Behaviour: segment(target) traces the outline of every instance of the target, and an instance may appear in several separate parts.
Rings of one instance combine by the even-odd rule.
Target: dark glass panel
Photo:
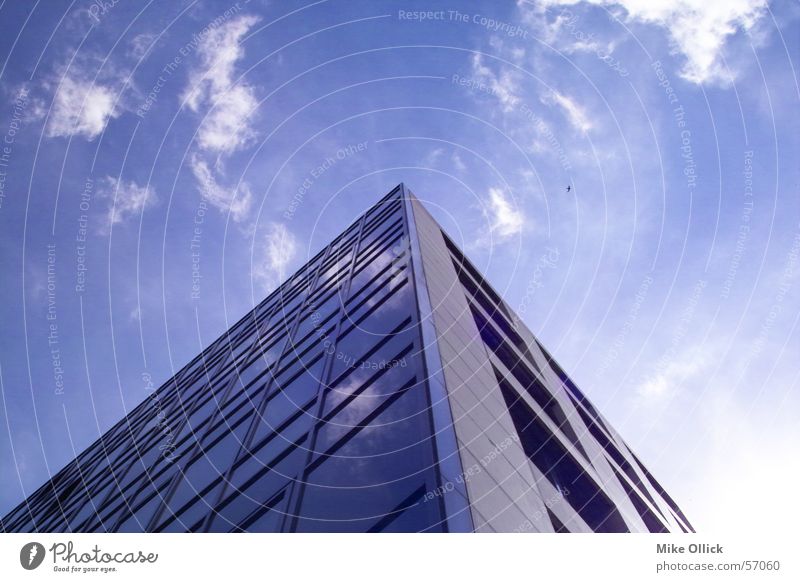
[[[401,219],[398,215],[391,220],[370,232],[365,232],[360,243],[356,263],[361,264],[376,254],[377,249],[385,247],[388,240],[395,239],[404,232],[404,226]]]
[[[300,531],[366,531],[387,516],[402,510],[402,505],[412,492],[435,488],[435,477],[432,467],[432,449],[425,384],[420,385],[413,383],[409,386],[401,386],[373,410],[361,410],[352,402],[343,412],[352,407],[354,422],[349,426],[324,425],[318,441],[318,447],[327,447],[309,467],[299,523]],[[438,503],[424,503],[414,522],[406,524],[407,532],[424,530],[440,520]]]
[[[653,533],[669,533],[668,529],[656,516],[646,503],[632,487],[629,483],[612,465],[611,467],[623,488],[630,499],[636,510],[644,522],[649,531]]]
[[[211,429],[205,438],[205,442],[212,443],[216,442],[220,437],[231,431],[235,431],[244,438],[246,434],[252,417],[257,410],[257,406],[255,402],[244,401],[236,410],[227,415],[221,417]],[[228,464],[229,466],[232,462],[232,458]]]
[[[285,344],[285,340],[283,340],[262,351],[242,367],[234,384],[233,390],[238,391],[243,388],[248,387],[254,380],[258,379],[260,384],[267,380],[262,377],[268,369],[276,363]]]
[[[345,377],[360,369],[372,369],[377,366],[386,367],[394,355],[418,337],[415,329],[410,327],[412,319],[407,317],[395,325],[393,329],[381,336],[366,334],[356,329],[342,340],[337,346],[332,367],[331,376],[334,380],[329,384],[332,388],[345,381]]]
[[[95,496],[87,498],[81,503],[79,509],[70,517],[70,529],[73,531],[77,531],[77,527],[83,523],[89,518],[99,511],[100,507],[99,503],[105,496],[112,485],[109,482],[104,489],[99,490]]]
[[[385,268],[389,266],[394,266],[398,268],[405,264],[403,252],[404,245],[402,232],[398,231],[396,235],[387,241],[369,255],[366,261],[357,264],[354,270],[351,288],[357,290],[362,288],[366,283],[372,279]]]
[[[212,486],[206,489],[204,495],[195,497],[192,501],[179,510],[176,516],[169,516],[167,520],[160,525],[155,531],[162,532],[177,532],[198,531],[203,520],[211,511],[218,495],[222,482],[221,478],[215,481]]]
[[[327,295],[316,300],[311,300],[306,307],[295,335],[300,340],[307,337],[312,331],[316,332],[318,337],[322,337],[322,331],[334,317],[338,313],[342,300],[337,292],[327,294]]]
[[[420,487],[403,500],[391,512],[380,519],[368,529],[368,533],[402,533],[423,531],[419,529],[420,523],[425,523],[429,509],[428,505],[435,502],[424,500],[425,491],[424,487]],[[442,532],[442,524],[432,523],[423,530],[429,532]]]
[[[689,528],[693,532],[695,531],[683,513],[674,501],[661,486],[633,452],[629,450],[632,457],[655,489],[662,497],[673,511]]]
[[[597,425],[594,421],[580,405],[573,399],[574,404],[576,409],[589,430],[590,433],[609,455],[620,467],[631,480],[647,498],[653,505],[657,507],[657,505],[634,469],[621,453],[616,444],[612,442],[610,438],[601,427]],[[569,398],[573,398],[571,394]]]
[[[148,524],[161,500],[156,494],[148,500],[143,506],[138,508],[118,525],[113,530],[121,533],[138,533],[147,531]]]
[[[281,531],[281,526],[285,516],[288,505],[288,494],[286,490],[283,490],[274,497],[260,509],[258,510],[232,530],[234,532],[244,531],[265,533]]]
[[[359,366],[355,368],[345,381],[340,382],[326,392],[323,413],[323,420],[328,420],[355,399],[366,393],[371,397],[380,398],[396,390],[398,386],[402,386],[415,371],[415,367],[408,357],[414,349],[414,344],[408,344],[405,348],[392,353],[385,348],[375,355],[379,357],[381,352],[386,355],[379,360],[385,364],[376,369],[371,366]],[[395,347],[391,343],[389,347]]]
[[[627,532],[628,528],[616,507],[597,484],[565,449],[558,440],[536,416],[517,393],[497,373],[499,384],[525,453],[589,526],[596,532]]]
[[[569,529],[561,522],[558,518],[550,509],[546,507],[546,510],[554,529],[555,533],[570,533]]]
[[[522,386],[533,398],[536,402],[583,456],[589,461],[589,457],[562,408],[555,397],[515,353],[502,337],[474,306],[470,304],[470,307],[482,338],[486,344],[496,355]]]
[[[465,269],[494,303],[501,308],[509,321],[514,319],[507,309],[505,305],[500,297],[485,280],[478,271],[443,231],[442,233],[445,243],[451,253],[455,263],[457,271]]]
[[[313,418],[308,410],[303,410],[290,417],[279,429],[259,439],[251,449],[250,455],[246,456],[239,462],[232,475],[229,486],[232,490],[237,490],[245,485],[251,479],[265,468],[273,465],[280,456],[289,448],[295,447],[297,443],[304,443],[311,427]]]
[[[319,391],[320,379],[325,359],[320,354],[307,367],[299,365],[277,379],[275,385],[270,391],[265,411],[256,419],[257,425],[251,442],[258,443],[265,436],[272,433],[288,419],[299,411],[305,410],[311,400],[315,400]]]
[[[295,475],[299,473],[305,460],[306,451],[300,447],[289,447],[268,466],[264,468],[249,481],[244,484],[240,490],[235,490],[216,508],[209,530],[217,532],[228,531],[254,514],[263,510],[289,481],[293,480]]]
[[[216,479],[227,472],[240,450],[247,427],[247,423],[241,422],[223,437],[214,442],[202,446],[198,457],[191,462],[186,468],[181,471],[177,488],[170,498],[168,505],[168,511],[173,512],[180,509],[187,501],[196,495],[202,494],[209,485]]]

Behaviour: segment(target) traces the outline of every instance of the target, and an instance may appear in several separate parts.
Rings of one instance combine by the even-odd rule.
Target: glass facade
[[[381,532],[512,531],[690,531],[691,526],[669,496],[403,185],[399,185],[200,355],[3,519],[3,531]]]

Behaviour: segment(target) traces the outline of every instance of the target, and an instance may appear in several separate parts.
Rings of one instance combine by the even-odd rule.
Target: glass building
[[[2,520],[3,531],[382,532],[650,532],[693,531],[685,516],[648,470],[410,192],[401,183],[248,314]]]

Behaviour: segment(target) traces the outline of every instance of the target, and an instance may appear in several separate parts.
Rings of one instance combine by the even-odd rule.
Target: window
[[[403,527],[404,531],[420,531],[435,527],[441,520],[438,503],[418,501],[423,493],[436,487],[430,420],[428,415],[427,386],[412,377],[406,384],[397,386],[388,396],[361,404],[356,400],[351,401],[332,420],[321,427],[316,446],[317,454],[307,471],[298,527],[300,531],[361,531],[384,528],[412,506]]]
[[[389,327],[380,335],[366,333],[362,330],[354,328],[337,344],[330,377],[334,379],[329,385],[335,386],[342,382],[345,376],[360,368],[375,369],[392,365],[391,358],[398,351],[418,336],[412,325],[412,317],[406,317],[399,321],[397,316],[396,321],[388,321],[394,327]]]
[[[634,453],[629,450],[632,457],[650,482],[653,487],[669,506],[677,517],[678,516],[689,528],[693,532],[695,531],[683,513],[671,497],[666,492],[645,467]]]
[[[350,291],[350,295],[346,302],[347,310],[352,314],[358,309],[368,302],[373,306],[375,302],[370,300],[374,295],[388,286],[390,289],[400,285],[402,281],[405,277],[407,265],[399,261],[393,261],[375,274],[374,273],[372,278],[365,282],[359,287],[355,285],[351,286]]]
[[[514,345],[533,367],[535,370],[539,371],[539,367],[532,356],[528,347],[510,323],[504,314],[505,312],[495,303],[490,300],[486,294],[484,289],[478,287],[469,275],[461,269],[458,274],[460,281],[464,287],[472,296],[509,341]],[[456,267],[458,271],[457,263]]]
[[[371,366],[358,366],[347,376],[346,380],[338,382],[326,391],[322,416],[326,422],[354,400],[367,391],[370,397],[376,399],[386,396],[404,384],[409,374],[415,374],[415,366],[411,357],[414,347],[412,342],[399,351],[390,351],[386,347],[380,352],[388,355],[376,360],[382,364],[375,367]],[[388,344],[388,348],[394,348],[394,342]]]
[[[669,531],[661,521],[656,516],[645,502],[631,486],[625,478],[611,464],[611,467],[634,507],[644,522],[649,531],[655,533],[669,533]]]
[[[290,446],[274,460],[243,485],[241,489],[234,489],[215,509],[209,531],[218,532],[229,531],[255,514],[263,514],[264,509],[271,507],[276,495],[285,487],[287,481],[293,480],[300,470],[305,460],[306,451],[300,447]]]
[[[422,500],[426,492],[425,487],[421,486],[404,499],[386,515],[381,518],[366,531],[370,533],[384,532],[388,533],[393,532],[398,533],[424,531],[440,531],[440,523],[420,529],[425,522],[426,502]]]
[[[524,361],[516,355],[511,348],[486,320],[483,316],[471,303],[470,307],[482,338],[486,344],[496,355],[513,376],[530,395],[582,455],[589,460],[584,448],[557,400],[531,370],[527,368]]]
[[[270,500],[264,504],[241,523],[230,531],[235,532],[246,531],[255,532],[279,532],[286,512],[288,501],[287,489],[283,489]]]
[[[257,443],[265,436],[272,433],[290,417],[302,410],[306,410],[309,403],[317,398],[324,361],[321,353],[307,366],[297,365],[282,376],[277,379],[275,385],[271,388],[265,411],[257,417],[256,428],[251,442]]]
[[[310,410],[311,406],[307,406],[287,419],[273,431],[269,431],[254,441],[255,443],[249,450],[248,454],[238,461],[229,483],[231,488],[238,489],[245,485],[252,478],[266,467],[273,465],[278,457],[288,448],[293,448],[306,441],[308,432],[313,424],[313,417]]]
[[[496,305],[503,311],[508,320],[513,320],[512,316],[507,310],[502,300],[480,274],[471,263],[461,252],[455,244],[451,241],[449,237],[442,232],[443,238],[454,260],[456,268],[459,272],[462,268],[467,271],[491,300]]]
[[[319,335],[327,324],[332,321],[337,314],[342,301],[342,298],[338,292],[328,293],[325,297],[317,297],[310,299],[301,318],[295,337],[300,341],[307,337],[310,333],[315,332]]]
[[[514,390],[505,381],[499,373],[495,370],[501,390],[524,451],[529,458],[539,469],[587,524],[596,532],[627,532],[628,528],[616,507],[596,483],[567,451],[559,441],[535,415]]]
[[[624,457],[621,452],[606,433],[605,429],[596,424],[594,421],[574,399],[570,393],[570,398],[573,399],[573,403],[581,418],[588,428],[590,433],[603,448],[612,460],[617,463],[624,472],[654,506],[658,508],[654,500],[634,469]]]
[[[353,277],[351,288],[355,289],[359,289],[385,267],[389,265],[398,263],[398,259],[403,253],[406,246],[403,241],[403,232],[402,228],[397,228],[391,236],[376,244],[374,248],[369,250],[364,257],[360,257],[354,268]]]
[[[154,494],[146,501],[142,505],[135,507],[133,512],[128,514],[117,526],[112,529],[116,532],[142,532],[147,531],[147,527],[156,509],[160,504],[162,500],[158,494]]]
[[[243,364],[238,370],[237,379],[234,383],[233,390],[237,391],[242,388],[248,388],[254,380],[263,378],[264,374],[277,362],[285,343],[285,337],[279,337],[277,341],[267,346],[260,348],[250,361]]]
[[[570,533],[569,529],[565,526],[551,510],[546,506],[546,510],[554,529],[555,533]]]
[[[170,497],[162,518],[162,523],[181,513],[196,496],[206,496],[218,486],[222,476],[226,473],[239,451],[246,427],[243,423],[216,442],[206,446],[202,452],[181,471],[175,491]]]

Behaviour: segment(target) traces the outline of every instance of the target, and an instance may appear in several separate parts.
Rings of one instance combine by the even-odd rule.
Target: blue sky
[[[403,181],[424,203],[630,443],[701,530],[778,527],[797,506],[787,502],[798,479],[798,394],[800,230],[797,57],[799,8],[794,3],[619,0],[457,3],[439,2],[77,2],[0,4],[0,220],[1,302],[0,513],[5,513],[147,395],[146,373],[160,384],[394,185]]]

